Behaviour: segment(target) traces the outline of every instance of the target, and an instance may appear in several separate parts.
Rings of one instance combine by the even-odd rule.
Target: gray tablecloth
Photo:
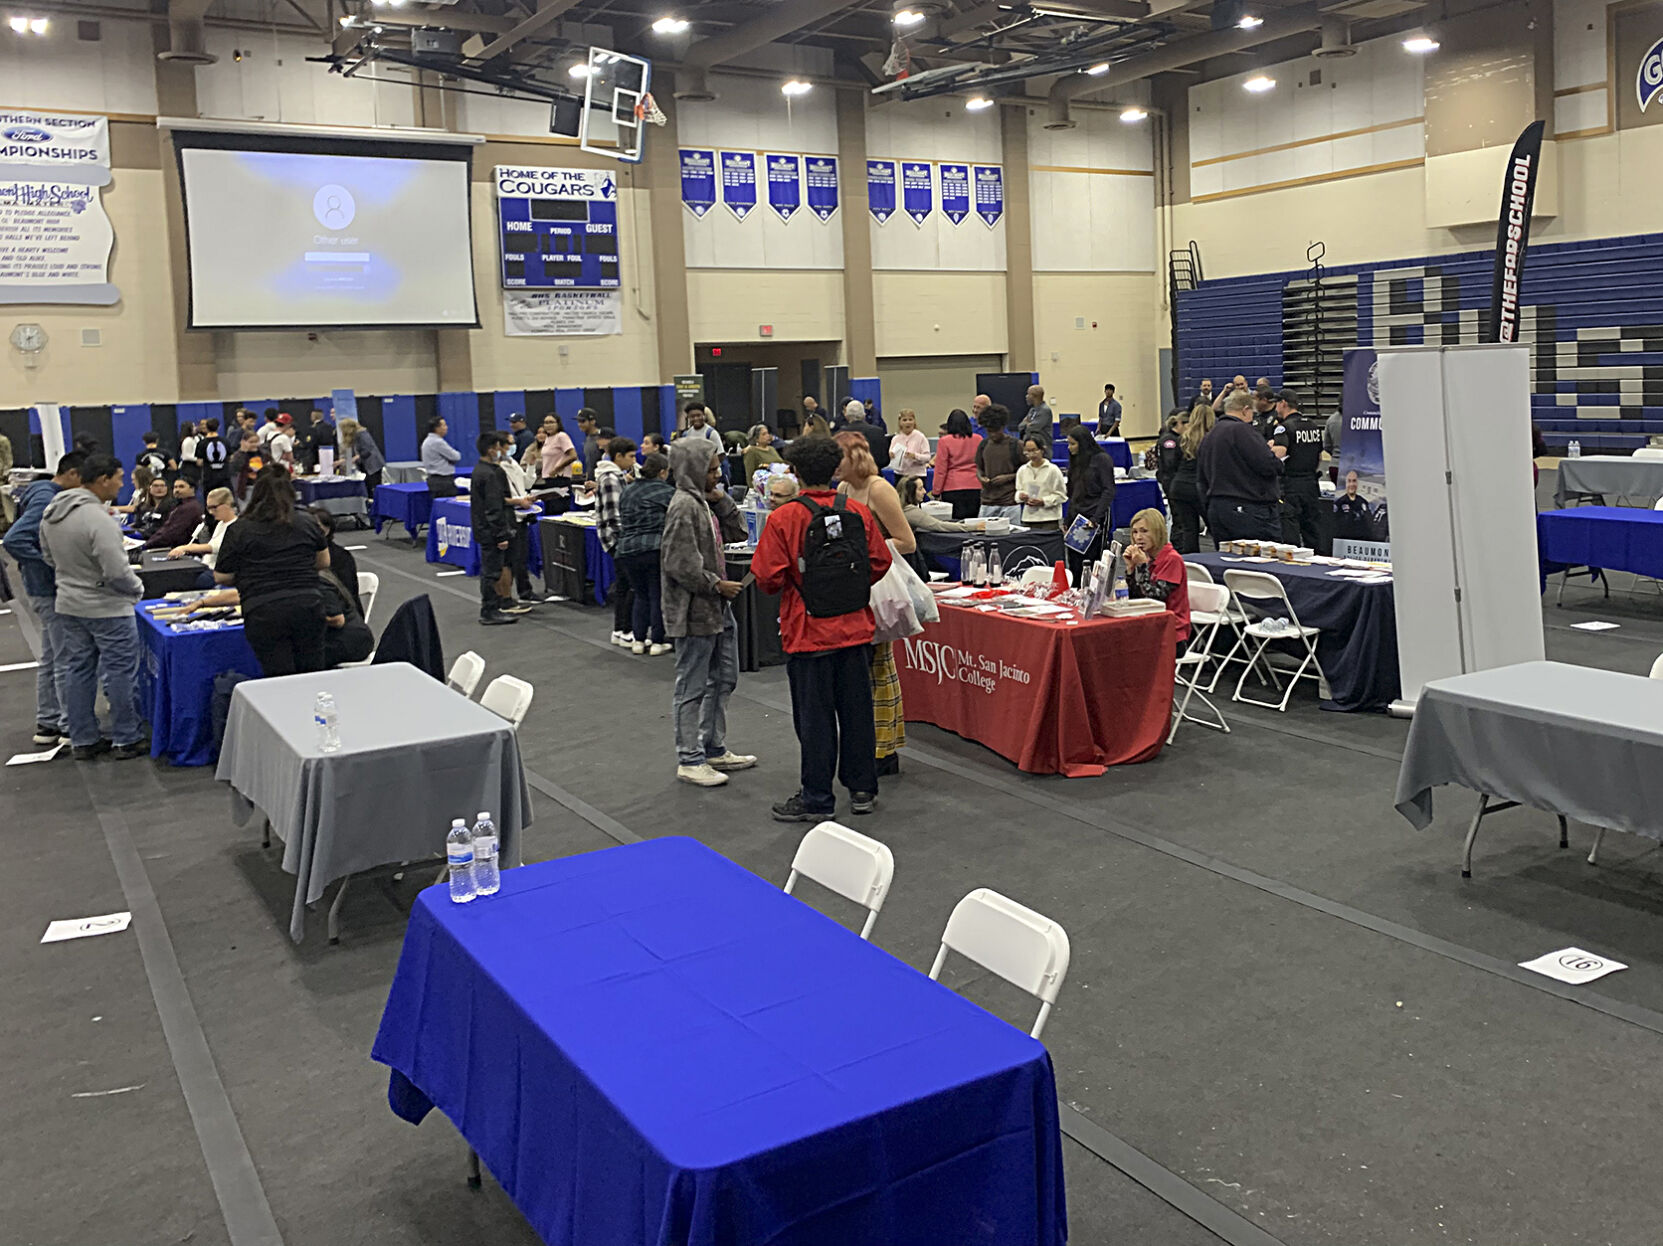
[[[1432,787],[1450,783],[1595,825],[1663,839],[1663,680],[1553,662],[1531,662],[1428,682],[1420,696],[1402,760],[1395,797],[1396,809],[1419,829],[1429,826],[1433,817]]]
[[[363,479],[323,479],[302,477],[295,482],[302,502],[307,505],[317,505],[335,516],[352,516],[368,521],[368,497]]]
[[[407,483],[420,483],[426,479],[419,461],[397,461],[384,464],[381,482],[386,484]]]
[[[235,821],[246,824],[255,808],[264,813],[284,846],[283,869],[297,876],[289,935],[298,943],[304,934],[305,905],[321,898],[330,881],[380,865],[441,855],[451,819],[461,817],[472,823],[478,810],[489,810],[498,825],[505,865],[519,863],[521,830],[531,821],[531,803],[515,734],[508,722],[406,663],[246,681],[235,688],[216,777],[231,784]],[[327,756],[318,750],[312,713],[315,694],[322,689],[334,694],[340,717],[341,750]]]
[[[1572,495],[1601,495],[1607,503],[1615,504],[1618,497],[1624,497],[1635,503],[1649,502],[1663,496],[1663,460],[1636,459],[1631,457],[1601,455],[1562,459],[1558,465],[1555,503],[1562,508]]]

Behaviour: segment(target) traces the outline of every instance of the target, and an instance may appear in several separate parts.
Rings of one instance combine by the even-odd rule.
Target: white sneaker
[[[673,652],[673,646],[666,643],[656,643],[651,645],[648,652],[650,656],[660,656],[664,654]]]
[[[747,769],[756,765],[757,756],[736,754],[729,750],[719,757],[707,758],[707,766],[717,771],[733,771]]]
[[[647,646],[644,642],[638,641],[634,641],[631,645],[631,650],[634,655],[644,655],[647,650]]]
[[[676,775],[677,780],[703,787],[712,787],[726,785],[729,781],[726,775],[718,772],[707,763],[693,766],[678,765]]]
[[[614,646],[626,647],[631,643],[624,633],[620,631],[613,631],[610,640]]]

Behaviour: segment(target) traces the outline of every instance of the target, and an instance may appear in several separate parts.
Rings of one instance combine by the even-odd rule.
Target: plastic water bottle
[[[1002,554],[999,546],[995,543],[989,547],[987,580],[990,587],[1001,587],[1003,583]]]
[[[966,570],[964,576],[965,582],[975,587],[984,587],[986,582],[986,566],[982,546],[977,542],[968,547]]]
[[[1577,458],[1581,456],[1581,448],[1579,440],[1574,439],[1569,442],[1568,449],[1568,457]]]
[[[498,859],[498,841],[496,829],[488,811],[479,811],[472,833],[474,859],[473,874],[476,892],[481,896],[494,895],[500,888],[500,875]]]
[[[457,818],[452,821],[451,828],[446,838],[447,861],[449,870],[450,895],[452,902],[460,904],[472,901],[476,895],[476,883],[474,873],[474,846],[473,839],[464,820]]]
[[[341,745],[338,729],[339,718],[337,706],[332,694],[326,691],[321,691],[316,694],[314,705],[314,719],[319,750],[324,753],[332,753],[340,749]]]
[[[1114,574],[1112,596],[1114,601],[1121,602],[1129,600],[1129,587],[1123,570],[1117,566]]]

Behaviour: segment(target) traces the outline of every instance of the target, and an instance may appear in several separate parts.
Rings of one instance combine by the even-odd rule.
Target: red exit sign
[[[768,338],[773,336],[774,327],[769,324],[759,325],[759,337]]]

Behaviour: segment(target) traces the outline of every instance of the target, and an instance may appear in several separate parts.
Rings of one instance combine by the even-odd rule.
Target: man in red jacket
[[[801,754],[801,788],[796,794],[771,808],[774,819],[783,822],[819,821],[835,813],[834,773],[851,792],[853,814],[868,814],[874,809],[877,787],[875,730],[869,670],[875,625],[870,606],[830,616],[810,615],[802,596],[802,554],[815,510],[794,500],[770,512],[752,560],[752,570],[762,591],[780,595],[779,625],[792,695],[793,717]],[[833,439],[808,437],[793,441],[785,456],[803,488],[802,496],[830,509],[839,499],[830,481],[842,461],[842,449]],[[844,499],[845,514],[858,516],[863,526],[870,566],[869,583],[878,582],[893,561],[878,522],[862,504]]]

